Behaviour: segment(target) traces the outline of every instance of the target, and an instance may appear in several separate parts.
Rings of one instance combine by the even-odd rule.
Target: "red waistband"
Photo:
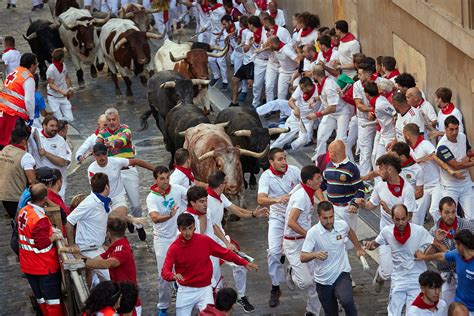
[[[343,207],[349,206],[349,203],[332,203],[334,206]]]
[[[284,236],[283,238],[286,240],[291,240],[295,241],[296,240],[300,240],[305,238],[305,236]]]

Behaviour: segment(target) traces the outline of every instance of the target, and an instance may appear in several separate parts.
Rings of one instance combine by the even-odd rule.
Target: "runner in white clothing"
[[[153,170],[154,183],[150,188],[150,192],[147,197],[146,202],[149,216],[154,224],[154,248],[157,262],[158,274],[158,289],[159,295],[157,307],[160,313],[165,312],[169,307],[171,303],[171,297],[172,283],[163,279],[161,273],[168,249],[178,234],[177,223],[177,217],[186,209],[187,199],[185,188],[179,185],[170,185],[170,174],[168,169],[163,166],[158,166]]]
[[[415,108],[419,109],[423,117],[426,129],[425,130],[425,139],[429,139],[431,135],[431,131],[437,126],[437,115],[435,110],[432,104],[427,100],[423,98],[421,90],[416,87],[412,87],[407,90],[406,95],[407,103],[411,106]],[[430,131],[430,133],[427,132]]]
[[[395,123],[397,141],[404,141],[403,132],[404,126],[410,123],[415,123],[419,128],[421,133],[425,134],[425,121],[422,116],[419,109],[413,107],[408,104],[405,94],[400,92],[393,93],[392,103],[397,112],[396,125]],[[387,147],[390,149],[394,142]]]
[[[335,28],[336,34],[340,40],[339,46],[338,48],[340,65],[339,68],[340,70],[351,78],[356,75],[356,71],[355,66],[353,62],[353,55],[361,52],[361,48],[359,42],[355,36],[349,32],[349,28],[348,23],[344,20],[340,20],[335,22]]]
[[[453,115],[460,121],[459,130],[462,133],[464,133],[463,118],[462,114],[459,109],[455,107],[451,101],[452,97],[452,93],[451,89],[445,87],[441,87],[436,90],[435,95],[435,102],[438,108],[440,109],[438,113],[437,127],[438,131],[437,136],[440,137],[444,135],[445,128],[445,124],[444,122],[447,117]]]
[[[195,233],[204,234],[214,239],[214,234],[210,212],[209,213],[207,209],[208,193],[204,187],[192,186],[187,191],[187,200],[188,205],[185,211],[193,216],[195,220]]]
[[[48,99],[48,103],[55,117],[65,120],[69,122],[73,121],[73,116],[71,108],[72,106],[69,100],[73,95],[73,91],[72,82],[68,74],[67,68],[64,62],[64,49],[55,49],[52,54],[53,63],[48,68],[46,74],[48,82],[47,89]]]
[[[441,298],[441,289],[443,284],[443,280],[440,274],[434,271],[426,271],[421,273],[418,279],[420,285],[421,291],[410,306],[406,306],[406,314],[416,316],[446,316],[448,308],[446,301]]]
[[[340,71],[335,68],[339,62],[339,55],[338,50],[333,48],[331,45],[331,37],[328,35],[321,35],[318,39],[318,43],[321,50],[317,55],[316,64],[322,65],[326,71],[326,75],[333,77],[334,80],[340,75]]]
[[[170,180],[170,184],[177,184],[182,186],[188,189],[192,186],[196,185],[204,187],[207,185],[202,182],[196,180],[192,171],[191,166],[191,159],[188,149],[181,148],[176,151],[174,158],[175,169],[171,175]]]
[[[275,307],[279,305],[279,297],[281,296],[280,283],[285,281],[284,261],[283,252],[283,237],[285,222],[285,214],[288,201],[290,197],[290,193],[295,186],[301,182],[299,168],[287,164],[286,153],[280,148],[272,148],[268,155],[270,168],[263,172],[259,180],[258,193],[258,204],[264,206],[270,206],[270,211],[268,233],[268,247],[267,252],[268,266],[268,270],[272,283],[272,287],[269,305],[271,307]]]
[[[107,123],[105,114],[101,114],[98,119],[97,122],[96,126],[97,128],[95,132],[86,138],[86,139],[81,145],[77,151],[76,150],[75,156],[78,163],[82,163],[86,158],[92,154],[92,149],[96,142],[97,136],[99,132],[100,131],[106,127]]]

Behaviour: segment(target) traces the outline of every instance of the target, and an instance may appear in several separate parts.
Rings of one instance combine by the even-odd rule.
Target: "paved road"
[[[72,102],[75,120],[72,124],[74,128],[69,138],[73,146],[77,148],[77,143],[95,130],[95,120],[106,108],[114,106],[118,108],[125,123],[129,124],[134,132],[134,141],[137,146],[138,157],[153,163],[168,165],[169,155],[164,149],[161,136],[150,118],[150,128],[143,132],[138,132],[140,125],[140,116],[148,107],[144,89],[138,80],[133,80],[133,89],[135,96],[133,104],[115,100],[113,85],[109,77],[103,73],[96,79],[91,79],[85,68],[86,89],[77,92]],[[231,223],[227,232],[239,242],[243,250],[253,256],[260,267],[259,272],[250,272],[248,278],[247,295],[256,308],[255,315],[304,315],[306,296],[302,291],[290,291],[282,284],[283,293],[280,306],[272,309],[267,306],[271,284],[267,274],[266,255],[266,242],[267,222],[262,219],[243,219],[239,222]],[[3,285],[0,290],[0,299],[3,303],[0,315],[33,315],[28,298],[30,290],[26,280],[22,278],[17,260],[9,248],[10,229],[9,220],[2,216],[0,220],[0,281]],[[151,237],[140,243],[135,235],[130,235],[129,238],[133,245],[139,276],[140,293],[144,307],[144,315],[154,315],[157,299],[157,270]],[[360,315],[384,315],[388,296],[387,287],[379,295],[373,292],[371,284],[376,264],[370,257],[368,261],[372,269],[367,273],[363,271],[357,258],[351,255],[352,274],[357,284],[354,293]],[[21,34],[26,32],[28,17],[51,19],[46,9],[38,13],[29,11],[29,1],[19,3],[16,10],[5,10],[5,1],[0,0],[0,36],[13,35],[17,39],[18,47],[22,52],[30,51]],[[68,180],[67,203],[75,194],[88,192],[86,169],[90,159],[85,166],[71,166],[72,173]],[[152,178],[151,173],[140,169],[141,189],[141,199],[143,206]],[[305,164],[309,162],[303,153],[294,153],[293,157],[296,164]],[[256,191],[246,191],[249,207],[255,207]],[[224,283],[233,286],[232,275],[228,268],[224,268]],[[236,306],[236,315],[243,315],[241,308]],[[146,229],[151,236],[151,224]],[[363,238],[371,237],[369,231]],[[68,62],[69,70],[73,67]],[[124,87],[123,81],[120,86]]]

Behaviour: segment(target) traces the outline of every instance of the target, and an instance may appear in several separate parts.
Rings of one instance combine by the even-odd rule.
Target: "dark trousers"
[[[33,291],[35,297],[39,304],[46,302],[47,304],[51,301],[55,300],[59,300],[61,295],[61,282],[59,270],[58,272],[46,275],[39,275],[25,274],[28,281]]]
[[[18,206],[19,201],[14,202],[10,201],[2,201],[3,206],[7,212],[10,217],[10,218],[14,219],[15,218]]]
[[[353,297],[352,284],[352,280],[350,274],[346,272],[342,272],[337,279],[332,285],[325,285],[316,283],[316,288],[320,302],[321,302],[325,315],[332,316],[339,315],[338,310],[338,301],[342,306],[347,316],[357,316],[357,312]]]

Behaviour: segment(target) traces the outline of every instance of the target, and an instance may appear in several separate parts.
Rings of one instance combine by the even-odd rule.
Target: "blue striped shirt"
[[[336,166],[330,161],[323,173],[323,182],[321,185],[321,189],[327,192],[328,200],[334,204],[342,204],[349,203],[354,198],[364,198],[364,191],[363,193],[364,186],[362,181],[360,178],[360,173],[357,166],[346,158],[345,160]]]

